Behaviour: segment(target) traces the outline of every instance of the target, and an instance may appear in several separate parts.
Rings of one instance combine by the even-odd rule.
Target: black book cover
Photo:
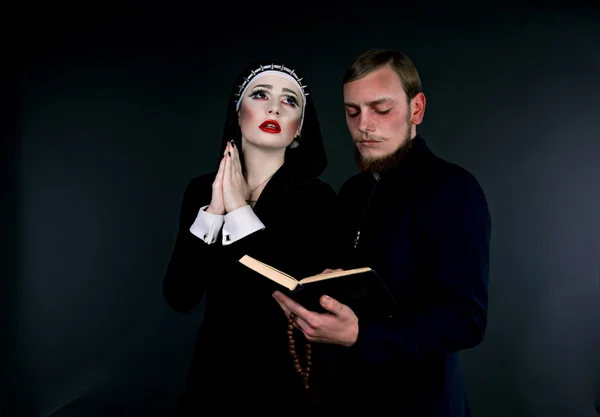
[[[351,308],[359,319],[367,320],[371,319],[386,318],[393,314],[397,306],[392,294],[376,271],[367,267],[314,275],[299,280],[267,264],[245,255],[238,261],[264,278],[268,287],[277,289],[310,311],[323,313],[328,311],[320,304],[320,299],[323,295],[327,295]]]
[[[296,289],[291,291],[286,288],[281,288],[282,292],[309,310],[322,313],[327,311],[320,305],[320,296],[327,295],[348,306],[352,309],[359,319],[368,319],[385,318],[392,314],[395,308],[395,302],[392,295],[376,272],[372,269],[368,271],[320,281],[315,281],[300,285]]]

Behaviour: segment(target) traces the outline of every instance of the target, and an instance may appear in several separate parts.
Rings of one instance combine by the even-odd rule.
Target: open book
[[[365,267],[347,270],[318,274],[298,279],[269,265],[259,261],[251,256],[245,255],[238,261],[242,264],[283,287],[281,291],[309,310],[320,312],[326,311],[320,304],[321,295],[327,295],[352,308],[356,315],[361,318],[392,314],[395,304],[393,297],[375,271],[369,267]]]

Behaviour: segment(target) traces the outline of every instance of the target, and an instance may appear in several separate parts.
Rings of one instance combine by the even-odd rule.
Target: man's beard
[[[390,154],[379,157],[363,157],[360,153],[357,147],[355,147],[355,160],[359,170],[362,172],[381,172],[397,166],[404,161],[413,143],[411,136],[411,124],[409,123],[404,139],[398,149]]]

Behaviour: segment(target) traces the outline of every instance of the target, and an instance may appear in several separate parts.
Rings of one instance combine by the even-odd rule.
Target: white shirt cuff
[[[206,212],[207,205],[202,207],[201,207],[194,222],[190,228],[190,232],[208,244],[215,243],[218,235],[224,223],[224,215],[219,215]]]
[[[222,241],[223,245],[231,244],[257,231],[264,229],[265,225],[260,220],[249,205],[245,205],[225,215],[224,220]]]

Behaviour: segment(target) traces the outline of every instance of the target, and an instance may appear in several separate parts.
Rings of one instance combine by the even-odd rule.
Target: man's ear
[[[411,101],[411,116],[410,121],[415,125],[419,125],[423,121],[426,105],[426,99],[425,95],[420,91]]]

